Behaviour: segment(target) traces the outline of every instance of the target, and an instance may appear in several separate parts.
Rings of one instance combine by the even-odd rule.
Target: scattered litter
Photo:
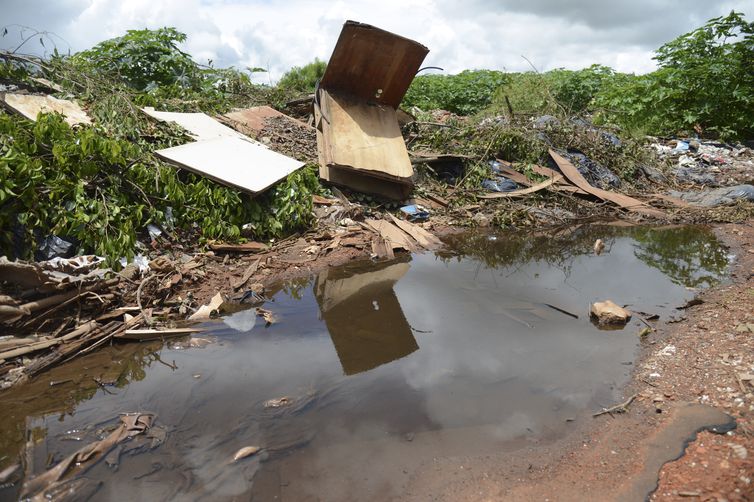
[[[482,181],[482,188],[490,191],[497,192],[511,192],[516,190],[518,186],[515,182],[502,176],[498,176],[495,180],[487,179]]]
[[[571,162],[550,148],[549,152],[551,156],[563,173],[564,176],[582,190],[603,199],[614,203],[630,211],[636,212],[650,216],[661,218],[666,217],[665,213],[657,209],[653,208],[638,200],[628,196],[614,192],[604,190],[591,186],[574,166]]]
[[[155,415],[150,413],[135,413],[120,415],[121,425],[103,439],[87,445],[78,450],[61,461],[51,469],[26,481],[21,489],[21,499],[27,499],[44,500],[48,498],[48,494],[54,490],[59,489],[74,481],[76,476],[80,476],[105,457],[110,458],[110,454],[119,444],[128,443],[127,450],[132,453],[144,449],[153,449],[163,443],[167,432],[162,428],[154,426]],[[117,465],[117,458],[107,462]],[[121,449],[118,454],[126,453]]]
[[[194,328],[163,328],[159,329],[136,329],[126,330],[115,337],[119,339],[139,341],[145,341],[161,339],[170,337],[181,336],[201,332],[202,330]]]
[[[72,101],[59,99],[48,95],[10,94],[6,94],[1,97],[6,107],[30,120],[35,121],[39,113],[59,113],[63,115],[65,122],[72,126],[83,124],[88,125],[92,124],[91,120],[83,109],[76,103]]]
[[[208,305],[203,305],[187,319],[192,320],[205,320],[210,319],[213,313],[217,312],[220,307],[224,301],[223,295],[221,293],[217,293],[211,300]]]
[[[739,200],[754,201],[754,185],[745,184],[729,187],[723,187],[709,190],[681,192],[677,191],[669,191],[670,195],[678,198],[694,206],[709,207],[732,204]]]
[[[277,322],[275,315],[271,311],[261,308],[257,307],[256,310],[257,315],[263,318],[267,326],[268,326]]]
[[[604,242],[600,239],[595,240],[594,248],[594,252],[598,257],[602,253],[605,247],[605,246]]]
[[[263,404],[265,408],[277,408],[289,405],[293,403],[293,399],[287,396],[271,399],[264,402]]]
[[[258,314],[254,308],[250,308],[245,310],[241,310],[232,314],[223,317],[223,323],[237,332],[244,333],[250,332],[256,325]]]
[[[675,355],[677,350],[675,346],[673,345],[667,345],[657,353],[662,356],[669,357]]]
[[[257,242],[251,241],[241,244],[237,244],[211,243],[209,246],[212,251],[219,252],[251,253],[263,252],[269,249],[268,245]]]
[[[234,454],[233,458],[233,462],[237,462],[237,461],[248,457],[254,455],[259,452],[261,448],[257,446],[248,446],[240,449]]]
[[[410,204],[412,205],[407,205],[400,208],[400,212],[402,217],[407,220],[411,222],[422,222],[428,220],[430,216],[430,214],[428,210],[422,206],[417,204]]]
[[[605,300],[607,301],[592,303],[590,310],[590,317],[596,320],[600,326],[617,325],[625,325],[631,318],[631,313],[627,310],[619,306],[610,300]]]

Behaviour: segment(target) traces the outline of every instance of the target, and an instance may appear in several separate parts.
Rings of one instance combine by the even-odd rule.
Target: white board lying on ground
[[[155,119],[167,122],[175,122],[187,131],[197,140],[210,140],[225,137],[248,138],[242,134],[231,128],[224,125],[213,118],[203,113],[192,113],[170,112],[156,111],[154,108],[148,107],[141,109],[147,114]]]
[[[261,192],[304,165],[304,163],[270,150],[262,145],[236,137],[194,142],[154,152],[160,157],[180,167],[214,180],[223,184],[253,193]]]
[[[78,104],[72,101],[59,99],[48,95],[38,95],[4,94],[3,100],[8,108],[21,115],[35,122],[39,113],[51,113],[55,112],[64,115],[65,121],[71,126],[79,124],[92,124],[91,120],[86,113]]]

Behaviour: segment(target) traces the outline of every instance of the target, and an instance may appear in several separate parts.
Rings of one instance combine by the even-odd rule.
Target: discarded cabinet
[[[428,51],[423,45],[369,25],[346,21],[315,96],[315,122],[320,162],[320,177],[332,183],[394,199],[403,199],[409,194],[412,187],[413,168],[398,123],[397,109]]]

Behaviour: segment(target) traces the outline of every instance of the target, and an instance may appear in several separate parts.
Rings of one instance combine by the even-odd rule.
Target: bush
[[[301,169],[265,193],[255,198],[202,177],[162,164],[151,153],[149,146],[108,137],[93,127],[70,128],[57,114],[40,114],[36,124],[0,111],[0,253],[30,259],[41,238],[54,234],[78,241],[80,251],[106,256],[113,265],[120,256],[133,257],[138,233],[150,222],[166,226],[165,214],[168,207],[172,208],[176,227],[189,230],[195,228],[204,239],[239,239],[242,224],[251,224],[255,236],[260,238],[276,236],[309,226],[312,218],[311,195],[320,188],[313,166]]]
[[[326,67],[326,62],[320,60],[316,58],[314,61],[302,67],[293,67],[281,77],[278,83],[278,87],[285,90],[294,91],[298,93],[302,93],[309,94],[314,92],[316,84],[323,77]]]
[[[480,111],[490,105],[496,90],[508,80],[504,72],[489,70],[467,70],[455,75],[420,75],[414,79],[403,100],[403,106],[407,107],[416,106],[423,110],[443,109],[461,115],[470,115]]]
[[[725,139],[754,138],[754,22],[746,22],[740,13],[732,12],[728,16],[715,18],[703,26],[660,47],[655,58],[661,67],[656,71],[642,76],[622,75],[614,79],[598,94],[596,105],[600,110],[601,120],[652,134],[668,135],[695,130],[700,133]]]

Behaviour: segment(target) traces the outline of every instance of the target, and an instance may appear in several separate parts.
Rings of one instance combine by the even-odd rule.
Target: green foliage
[[[156,30],[128,30],[126,35],[101,42],[91,49],[76,54],[73,58],[75,63],[92,67],[108,75],[116,76],[135,89],[143,91],[162,86],[178,85],[185,88],[192,87],[199,78],[199,70],[197,65],[188,54],[179,49],[178,44],[186,41],[186,35],[173,28],[164,27]]]
[[[509,81],[497,91],[492,108],[495,112],[507,111],[507,104],[504,99],[507,96],[514,113],[538,115],[544,114],[559,115],[577,115],[587,112],[592,100],[600,90],[604,82],[612,78],[615,72],[610,68],[600,65],[593,65],[588,68],[576,71],[561,69],[552,70],[544,73],[527,72],[509,74]]]
[[[144,145],[108,137],[93,127],[70,128],[58,114],[40,115],[35,124],[2,112],[0,116],[0,235],[0,253],[14,255],[14,249],[22,250],[21,256],[29,258],[40,239],[52,234],[74,239],[79,242],[80,251],[106,256],[112,265],[120,256],[133,256],[138,235],[148,223],[164,224],[167,207],[172,208],[176,227],[187,229],[197,228],[204,239],[239,239],[242,225],[249,224],[256,239],[277,236],[310,225],[312,216],[311,195],[320,188],[313,167],[300,170],[260,197],[253,199],[247,194],[222,186],[205,178],[164,165],[154,158]]]
[[[281,77],[278,83],[278,87],[286,90],[293,91],[297,93],[308,94],[314,92],[316,84],[323,76],[326,68],[327,63],[316,58],[313,62],[307,64],[302,67],[293,67]]]
[[[409,88],[403,101],[403,106],[408,107],[415,106],[423,110],[443,109],[461,115],[470,115],[478,112],[490,105],[495,92],[501,86],[508,80],[504,72],[489,70],[467,70],[455,75],[421,75],[416,77]]]
[[[728,16],[715,18],[700,28],[683,35],[659,48],[656,57],[661,69],[643,76],[623,75],[609,83],[598,96],[596,103],[601,109],[601,120],[616,123],[628,128],[643,130],[653,134],[672,134],[693,129],[725,139],[754,137],[754,22],[747,22],[741,13],[731,12]]]

